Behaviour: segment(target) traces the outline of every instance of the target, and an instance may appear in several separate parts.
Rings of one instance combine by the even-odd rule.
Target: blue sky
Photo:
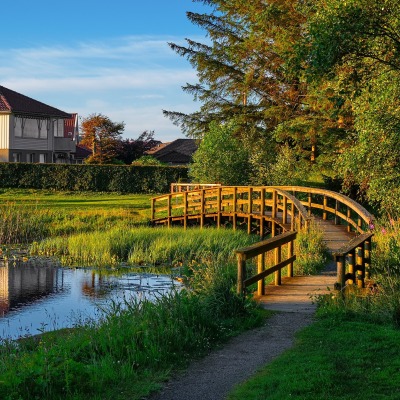
[[[102,113],[116,122],[126,122],[124,138],[136,138],[145,130],[154,130],[156,139],[167,141],[184,137],[178,128],[162,115],[162,109],[186,112],[197,110],[201,104],[193,102],[192,96],[183,93],[181,86],[188,82],[197,83],[196,72],[187,61],[176,54],[168,47],[167,42],[184,43],[184,38],[196,39],[205,42],[204,32],[188,21],[185,11],[206,12],[206,7],[200,3],[189,0],[116,0],[108,2],[86,0],[61,2],[57,0],[19,0],[2,4],[2,38],[0,46],[0,85],[4,86],[67,112],[77,112],[82,118],[94,113]]]

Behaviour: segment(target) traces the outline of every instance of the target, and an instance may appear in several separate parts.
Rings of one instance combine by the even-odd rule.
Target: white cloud
[[[69,112],[77,112],[84,117],[92,113],[102,113],[117,121],[126,121],[126,136],[135,137],[145,129],[155,130],[163,141],[165,136],[170,140],[181,135],[179,129],[163,116],[162,109],[189,112],[199,108],[188,95],[184,95],[180,87],[188,82],[197,82],[196,73],[188,62],[174,53],[167,45],[168,41],[179,43],[183,42],[182,38],[138,36],[134,36],[100,42],[77,43],[74,47],[61,46],[3,50],[1,56],[2,62],[0,69],[2,80],[0,84],[53,106]]]

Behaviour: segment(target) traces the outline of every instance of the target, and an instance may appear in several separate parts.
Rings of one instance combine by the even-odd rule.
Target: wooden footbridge
[[[191,225],[226,227],[234,229],[245,229],[249,234],[255,233],[260,236],[261,241],[251,246],[236,251],[238,262],[238,292],[245,292],[249,286],[257,283],[257,294],[261,302],[274,303],[273,294],[278,297],[299,296],[299,289],[304,294],[304,287],[310,286],[307,298],[319,287],[329,286],[341,291],[349,284],[357,284],[362,287],[369,273],[372,234],[370,228],[374,216],[359,204],[348,197],[338,193],[324,189],[294,186],[269,187],[202,185],[198,187],[192,185],[172,184],[171,193],[153,198],[152,203],[151,219],[153,224],[193,226]],[[315,277],[294,277],[293,266],[296,259],[294,242],[298,231],[309,228],[311,221],[315,221],[324,232],[324,240],[334,261],[334,271],[322,273],[320,281]],[[257,275],[248,277],[247,260],[257,257]],[[265,285],[265,277],[274,274],[274,285]],[[282,270],[286,266],[287,278],[282,278]],[[288,295],[282,294],[284,290],[289,290]]]

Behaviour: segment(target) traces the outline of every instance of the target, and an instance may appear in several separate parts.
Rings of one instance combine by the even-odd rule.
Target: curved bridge
[[[296,231],[309,226],[311,220],[317,220],[324,232],[325,241],[337,264],[337,288],[344,288],[347,283],[357,283],[363,287],[365,277],[369,277],[368,273],[370,260],[371,240],[370,226],[375,218],[365,208],[345,195],[324,189],[296,186],[281,186],[277,187],[265,186],[233,186],[203,185],[200,189],[186,190],[184,185],[171,186],[171,193],[152,198],[151,223],[170,226],[178,224],[187,227],[192,225],[209,226],[213,225],[218,227],[225,226],[235,229],[246,229],[248,233],[256,233],[263,239],[268,236],[262,243],[273,240],[279,248],[288,243],[291,261],[286,263],[278,260],[273,268],[258,276],[247,279],[244,272],[246,259],[264,254],[271,249],[269,244],[256,250],[257,244],[250,249],[237,250],[238,258],[243,265],[238,270],[238,290],[241,291],[251,284],[271,273],[277,274],[276,265],[278,265],[279,276],[275,276],[275,284],[280,285],[280,267],[289,265],[289,277],[293,272],[290,266],[295,258],[292,249]],[[286,234],[285,239],[291,233],[290,240],[280,239],[276,236]],[[258,293],[263,295],[264,289],[259,283]]]

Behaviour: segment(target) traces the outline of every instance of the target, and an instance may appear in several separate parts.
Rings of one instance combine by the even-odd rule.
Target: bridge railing
[[[189,191],[201,189],[211,188],[214,187],[221,186],[221,184],[208,184],[188,183],[171,183],[170,188],[170,193]]]
[[[359,204],[345,195],[324,189],[295,186],[277,186],[282,190],[290,192],[297,198],[299,198],[301,202],[307,209],[310,216],[313,211],[321,213],[324,220],[331,218],[336,225],[343,223],[347,225],[347,230],[356,232],[361,234],[370,230],[370,225],[375,217]]]
[[[293,277],[293,264],[296,259],[296,255],[294,255],[294,241],[298,232],[287,232],[282,234],[235,251],[237,256],[238,268],[237,292],[244,295],[247,287],[257,282],[258,283],[257,294],[261,296],[265,294],[265,278],[270,275],[274,274],[275,285],[281,285],[281,274],[284,267],[288,266],[288,277]],[[246,261],[257,256],[257,274],[251,277],[247,277],[247,268]],[[274,252],[274,261],[272,266],[266,268],[267,255],[270,251]],[[282,261],[282,249],[284,245],[288,246],[286,254],[287,258]]]
[[[370,278],[370,271],[369,273],[371,258],[371,239],[373,235],[372,233],[365,233],[356,237],[336,252],[333,255],[337,265],[338,287],[339,290],[344,289],[347,281],[350,285],[356,283],[357,283],[358,287],[364,287],[364,280]]]
[[[171,193],[153,198],[151,216],[152,221],[166,223],[169,227],[174,220],[181,219],[186,227],[188,219],[198,216],[200,220],[200,226],[204,225],[205,218],[209,216],[216,216],[218,227],[221,223],[221,217],[231,215],[234,229],[236,226],[236,217],[249,217],[248,227],[253,218],[266,218],[282,226],[287,230],[293,230],[302,226],[307,226],[310,218],[304,205],[294,196],[280,188],[270,187],[235,186],[216,186],[210,188]],[[260,232],[261,237],[264,232]]]

